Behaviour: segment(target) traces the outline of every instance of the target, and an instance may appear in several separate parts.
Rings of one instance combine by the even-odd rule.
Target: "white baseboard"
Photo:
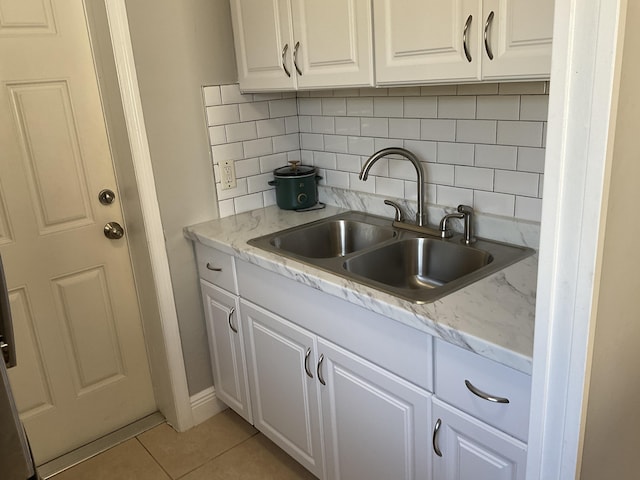
[[[194,426],[203,422],[220,412],[228,408],[227,405],[220,401],[216,396],[214,387],[210,387],[190,397],[191,408],[193,416]]]

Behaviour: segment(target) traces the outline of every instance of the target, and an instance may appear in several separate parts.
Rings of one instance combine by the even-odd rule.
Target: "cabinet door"
[[[252,424],[252,415],[248,392],[248,385],[241,325],[239,319],[238,306],[238,297],[227,292],[201,279],[201,287],[210,352],[212,359],[212,367],[216,396],[246,420]]]
[[[483,35],[486,30],[486,44],[483,40],[482,51],[483,62],[482,71],[483,79],[549,78],[550,72],[554,9],[554,0],[484,0],[482,25]],[[492,53],[493,61],[489,58]]]
[[[255,426],[263,433],[319,478],[323,478],[323,462],[317,384],[314,371],[316,346],[315,336],[270,312],[243,300],[242,305],[243,322],[246,327],[246,348]]]
[[[231,0],[231,9],[239,82],[241,90],[246,91],[285,90],[291,90],[295,88],[295,74],[292,62],[293,42],[291,26],[291,14],[289,0]]]
[[[480,42],[481,2],[477,0],[374,0],[374,20],[376,80],[378,84],[424,83],[442,81],[452,81],[479,80],[481,69]]]
[[[299,71],[297,81],[299,88],[354,86],[362,86],[373,85],[372,57],[371,6],[370,0],[292,0],[294,35],[294,56]]]
[[[438,427],[433,436],[434,479],[479,480],[524,480],[525,472],[527,448],[525,444],[509,436],[450,406],[433,397],[433,420],[434,428]]]
[[[431,478],[431,463],[429,450],[430,394],[384,370],[320,338],[318,342],[320,355],[317,370],[318,380],[322,383],[321,392],[325,447],[327,462],[327,477],[332,479],[403,480]]]

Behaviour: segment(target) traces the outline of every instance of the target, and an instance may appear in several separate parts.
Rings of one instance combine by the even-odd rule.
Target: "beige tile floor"
[[[178,480],[255,480],[280,480],[315,479],[312,475],[254,428],[229,409],[184,433],[178,433],[166,424],[160,425],[75,466],[53,477],[53,480]]]

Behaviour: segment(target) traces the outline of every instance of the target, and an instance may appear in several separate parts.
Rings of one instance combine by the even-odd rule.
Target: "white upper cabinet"
[[[550,76],[551,43],[552,37],[554,0],[422,0],[373,0],[374,10],[375,71],[378,85],[393,84],[452,83],[486,80],[543,79]]]
[[[480,80],[481,57],[477,54],[480,40],[478,26],[480,22],[481,3],[477,0],[374,0],[374,16],[376,79],[379,84],[424,83],[446,80],[469,81]]]
[[[550,74],[554,8],[554,0],[483,0],[483,58],[482,75],[483,79],[515,79],[548,78]]]
[[[371,13],[370,0],[230,0],[240,87],[244,91],[283,90],[373,85]]]

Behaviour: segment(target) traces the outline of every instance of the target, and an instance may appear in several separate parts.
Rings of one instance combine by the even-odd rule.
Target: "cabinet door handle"
[[[322,385],[326,385],[326,383],[322,375],[321,370],[324,359],[324,354],[321,354],[317,365],[317,371],[318,379]]]
[[[474,394],[479,397],[485,400],[496,403],[506,404],[510,403],[509,399],[507,398],[494,396],[486,393],[476,387],[469,381],[465,379],[465,384],[468,389]]]
[[[303,74],[301,70],[298,65],[298,53],[300,45],[300,42],[296,42],[294,49],[294,66],[299,76],[302,76]]]
[[[287,42],[284,47],[282,51],[282,65],[284,70],[286,74],[290,79],[291,75],[291,74],[289,70],[287,69],[286,64],[285,57],[286,59],[286,54],[288,50],[289,46]]]
[[[490,47],[488,39],[488,32],[491,26],[492,22],[494,18],[494,11],[491,11],[487,18],[484,29],[484,44],[486,53],[490,60],[493,60],[494,56]]]
[[[309,347],[306,351],[305,355],[304,364],[305,371],[309,378],[313,378],[313,375],[309,368],[309,360],[311,352],[311,348]]]
[[[466,58],[469,63],[472,62],[472,58],[469,52],[467,41],[467,33],[472,21],[472,15],[469,15],[466,20],[463,32],[463,45],[464,51]]]
[[[441,419],[438,419],[434,427],[433,435],[432,439],[433,449],[436,454],[440,457],[442,457],[442,453],[438,445],[438,434],[442,423]]]
[[[222,270],[222,268],[218,267],[214,267],[208,262],[207,261],[206,267],[207,269],[212,271],[221,272]]]
[[[235,307],[232,307],[228,315],[228,322],[229,326],[234,333],[238,333],[238,332],[237,328],[234,327],[232,323],[232,318],[235,312]]]

